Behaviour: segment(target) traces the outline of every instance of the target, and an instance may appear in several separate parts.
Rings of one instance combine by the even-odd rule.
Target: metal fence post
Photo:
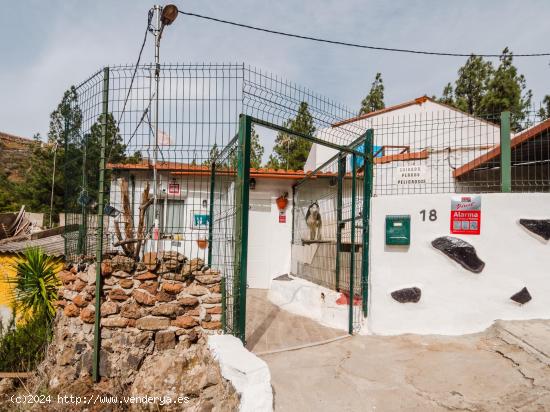
[[[79,233],[78,244],[77,249],[79,254],[87,255],[87,243],[88,221],[87,205],[83,202],[81,209],[81,218],[82,220],[79,229]],[[82,192],[87,194],[88,183],[87,180],[87,143],[84,137],[83,142],[83,147],[82,170]]]
[[[510,111],[501,112],[500,125],[500,136],[501,166],[501,191],[504,193],[510,193],[512,188],[511,175],[511,161],[510,124]]]
[[[364,145],[364,163],[363,194],[362,217],[363,236],[362,243],[362,272],[361,276],[362,298],[362,303],[363,315],[367,317],[368,311],[368,284],[369,262],[369,246],[370,204],[373,187],[373,159],[371,155],[373,154],[373,147],[374,133],[373,129],[367,130]]]
[[[350,266],[349,297],[349,316],[348,333],[353,335],[353,314],[355,293],[355,231],[356,221],[355,223],[356,215],[356,188],[357,166],[357,158],[356,154],[352,154],[352,163],[351,167],[352,171],[351,204],[351,218],[350,249]]]
[[[336,251],[335,274],[335,290],[338,291],[340,290],[340,273],[341,267],[340,256],[341,246],[342,224],[342,208],[343,186],[343,179],[345,175],[346,169],[346,159],[345,155],[338,158],[338,169],[337,192],[337,213],[336,244]]]
[[[214,197],[215,183],[215,177],[216,165],[215,161],[212,161],[211,168],[210,181],[209,218],[209,224],[208,247],[208,265],[211,266],[212,264],[212,258],[213,236],[214,212],[214,203],[215,195]]]
[[[105,67],[103,71],[103,85],[102,112],[103,118],[100,153],[99,176],[97,224],[96,253],[96,274],[95,297],[95,311],[94,334],[93,363],[93,381],[98,382],[100,378],[99,373],[100,351],[101,340],[100,337],[100,324],[101,318],[100,314],[101,302],[101,293],[102,289],[101,282],[101,267],[103,247],[103,229],[105,178],[105,160],[108,110],[109,88],[109,67]]]
[[[236,237],[237,247],[235,260],[237,279],[238,301],[236,317],[237,323],[237,333],[244,345],[245,341],[246,307],[247,271],[248,233],[249,199],[250,159],[252,120],[249,116],[241,115],[239,122],[237,184],[239,188],[237,195]]]

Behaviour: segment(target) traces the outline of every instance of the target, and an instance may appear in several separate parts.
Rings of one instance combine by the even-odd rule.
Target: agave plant
[[[27,248],[24,253],[20,254],[13,265],[16,275],[8,280],[13,285],[15,302],[17,308],[25,315],[43,316],[51,320],[55,315],[55,310],[54,303],[57,299],[58,288],[60,284],[56,274],[60,268],[60,263],[58,259],[48,256],[39,248]]]

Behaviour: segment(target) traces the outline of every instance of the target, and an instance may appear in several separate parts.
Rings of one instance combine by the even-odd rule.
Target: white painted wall
[[[372,214],[370,238],[369,313],[367,324],[369,333],[389,335],[406,333],[455,335],[481,331],[498,319],[514,320],[540,318],[550,318],[550,244],[539,239],[519,225],[519,218],[550,218],[550,194],[482,194],[481,232],[479,236],[454,235],[472,244],[486,265],[480,274],[471,273],[431,246],[431,241],[440,236],[450,235],[450,212],[451,194],[377,197],[372,198]],[[385,218],[386,214],[411,214],[411,247],[385,247]],[[390,293],[395,290],[413,286],[421,288],[423,294],[419,303],[402,304],[392,299]],[[508,298],[526,286],[534,299],[522,306]],[[437,211],[438,220],[434,222],[423,222],[419,212],[423,209]]]
[[[248,264],[247,276],[249,287],[268,289],[273,278],[290,271],[291,255],[292,223],[292,180],[278,180],[256,179],[256,189],[250,191],[250,202],[254,204],[254,200],[258,199],[270,204],[270,211],[256,211],[252,208],[249,215]],[[279,223],[279,211],[275,201],[284,192],[289,193],[289,200],[286,210],[286,223]]]
[[[269,368],[265,361],[261,359],[246,349],[238,338],[230,335],[210,335],[208,338],[208,345],[214,357],[219,363],[222,375],[225,379],[229,380],[241,398],[240,401],[240,412],[271,412],[273,409],[273,393],[271,385],[271,377]]]
[[[292,281],[276,281],[272,282],[268,295],[270,301],[281,308],[289,312],[312,319],[325,326],[346,331],[348,330],[349,305],[338,305],[336,302],[341,296],[340,292],[329,289],[297,277],[292,277]]]
[[[428,159],[413,161],[395,161],[390,163],[374,165],[374,193],[379,195],[390,194],[417,194],[430,192],[432,188],[437,186],[440,190],[455,191],[455,182],[452,176],[453,169],[461,166],[484,154],[499,142],[499,129],[498,125],[487,122],[441,104],[429,100],[421,104],[416,104],[360,120],[338,127],[321,129],[316,132],[318,138],[340,144],[349,143],[370,128],[374,130],[374,146],[410,146],[410,152],[429,151]],[[425,165],[427,184],[417,184],[397,185],[394,180],[398,166]],[[314,170],[336,154],[336,150],[314,143],[306,162],[304,170]],[[394,149],[387,154],[398,154],[402,149]]]
[[[271,279],[290,271],[292,227],[292,185],[295,180],[281,179],[264,179],[256,178],[256,189],[250,191],[250,200],[252,204],[256,200],[270,205],[270,211],[257,211],[252,208],[249,215],[248,285],[253,288],[269,288]],[[186,177],[169,175],[165,172],[160,172],[159,194],[165,188],[168,181],[180,184],[182,194],[168,198],[184,201],[185,225],[181,233],[171,233],[179,237],[179,241],[161,240],[161,250],[174,250],[190,258],[198,257],[207,260],[207,249],[203,250],[198,248],[196,240],[208,236],[208,230],[199,230],[192,227],[192,214],[198,212],[208,214],[210,208],[201,206],[204,199],[210,201],[209,177]],[[233,205],[234,185],[227,180],[217,181],[215,186],[216,200],[215,216],[233,212],[229,205]],[[136,171],[131,173],[135,176],[134,215],[134,227],[138,226],[138,208],[146,182],[153,177],[149,171]],[[289,193],[289,201],[286,211],[286,223],[279,223],[279,213],[275,199],[285,192]],[[233,253],[229,242],[214,242],[213,257],[215,266],[217,257],[222,258]],[[116,179],[111,182],[112,187],[110,199],[111,204],[121,211],[122,207],[120,181]],[[114,242],[114,218],[108,218],[108,232]],[[154,242],[148,239],[143,247],[145,252],[153,250]],[[229,233],[233,230],[230,226],[231,218],[223,222],[224,229]],[[220,196],[232,198],[230,200],[220,201]],[[164,202],[162,195],[158,202]],[[150,189],[152,194],[152,183]]]

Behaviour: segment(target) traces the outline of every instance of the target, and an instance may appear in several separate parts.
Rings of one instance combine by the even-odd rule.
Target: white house
[[[263,169],[251,169],[248,251],[248,285],[253,288],[269,288],[271,279],[282,274],[289,272],[291,263],[292,213],[292,186],[306,175],[302,171]],[[159,181],[158,188],[159,241],[157,250],[164,251],[170,250],[179,252],[189,258],[200,257],[206,261],[208,254],[208,248],[203,241],[208,239],[210,200],[210,167],[168,162],[159,162],[157,168]],[[114,171],[111,183],[110,205],[119,210],[123,208],[121,196],[121,179],[128,180],[130,207],[133,211],[134,227],[138,227],[140,199],[148,181],[150,188],[150,197],[152,197],[153,166],[145,160],[138,164],[109,164],[108,167]],[[216,178],[214,189],[214,221],[222,214],[234,212],[233,196],[234,180],[221,176]],[[152,237],[153,218],[151,205],[146,216],[146,231],[149,235],[144,245],[144,251],[154,250],[157,246]],[[122,229],[124,224],[122,215],[109,218],[108,232],[111,247],[117,241],[114,222],[118,221]],[[215,241],[213,250],[214,260],[222,254],[221,247],[227,248],[224,254],[229,253],[231,238],[224,241]],[[288,205],[282,213],[278,208],[275,199],[288,193]],[[231,234],[233,229],[228,227],[221,232]],[[223,224],[230,224],[231,219],[227,219]]]
[[[500,132],[499,125],[473,116],[436,101],[426,96],[422,96],[413,100],[333,124],[330,129],[319,130],[316,136],[322,139],[332,140],[336,137],[344,139],[363,133],[368,129],[374,129],[373,153],[375,157],[374,178],[374,195],[429,193],[434,192],[453,192],[457,188],[453,174],[454,170],[486,153],[499,144]],[[305,170],[314,170],[337,153],[334,149],[314,144],[306,163]],[[343,133],[337,133],[338,128]]]

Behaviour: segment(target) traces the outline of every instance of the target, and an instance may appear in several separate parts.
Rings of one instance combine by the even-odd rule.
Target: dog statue
[[[310,240],[312,241],[317,240],[321,240],[321,231],[322,223],[319,206],[317,202],[313,202],[308,208],[307,212],[305,217],[306,223],[310,231]]]

